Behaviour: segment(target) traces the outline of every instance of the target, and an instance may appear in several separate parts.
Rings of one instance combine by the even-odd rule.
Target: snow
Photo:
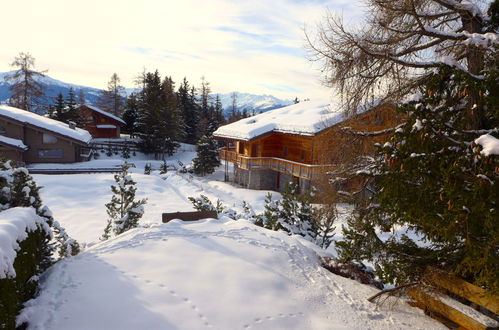
[[[4,105],[0,105],[0,116],[4,116],[15,120],[24,123],[39,127],[47,130],[82,142],[86,144],[91,140],[91,135],[85,130],[78,128],[73,129],[69,128],[68,124],[58,121],[24,110]]]
[[[91,105],[85,104],[85,106],[92,110],[110,118],[123,124],[124,126],[125,122],[122,119],[114,115],[99,108]]]
[[[7,145],[15,147],[21,149],[26,150],[29,148],[20,140],[19,140],[7,137],[0,135],[0,143],[3,143]]]
[[[292,237],[260,228],[246,221],[234,221],[225,219],[188,222],[174,221],[131,230],[116,238],[95,245],[79,255],[57,263],[42,281],[41,296],[27,303],[18,321],[28,320],[32,323],[29,329],[225,329],[368,329],[394,328],[399,329],[433,329],[444,328],[418,310],[400,302],[393,306],[389,303],[379,307],[365,300],[378,290],[332,274],[321,268],[316,253]]]
[[[486,156],[495,155],[499,155],[499,139],[498,139],[493,136],[489,134],[485,134],[474,140],[474,142],[482,146],[483,150],[482,148],[481,154]]]
[[[32,232],[41,227],[47,234],[51,232],[45,219],[37,215],[35,209],[31,207],[25,208],[17,207],[9,209],[0,212],[0,279],[16,277],[16,274],[13,266],[19,247],[19,243],[26,239],[28,236],[28,232]]]
[[[219,198],[224,205],[243,212],[243,200],[251,205],[256,213],[263,212],[266,191],[248,190],[224,181],[223,165],[212,175],[200,177],[170,171],[164,175],[155,170],[149,175],[143,174],[145,164],[161,165],[162,161],[146,160],[141,157],[128,160],[137,166],[129,170],[133,180],[137,182],[137,199],[148,198],[139,227],[104,242],[99,241],[107,221],[105,203],[109,203],[112,193],[109,186],[115,184],[113,174],[33,175],[37,183],[44,187],[39,191],[44,202],[50,206],[53,215],[82,246],[83,252],[77,256],[60,261],[40,278],[41,294],[36,299],[28,301],[17,322],[30,321],[29,329],[205,329],[445,329],[442,325],[424,315],[422,311],[405,304],[403,300],[390,301],[381,306],[367,302],[367,298],[376,293],[377,289],[330,273],[321,267],[318,255],[335,256],[334,248],[325,251],[296,235],[292,236],[258,227],[245,220],[234,221],[222,216],[220,220],[208,219],[192,222],[173,221],[161,224],[161,213],[194,210],[187,197],[205,195],[214,203]],[[195,154],[184,150],[170,157],[166,162],[174,164],[180,159],[187,165]],[[92,160],[93,166],[121,164],[122,159],[109,159]],[[342,222],[352,206],[341,205]],[[272,192],[274,200],[280,199],[280,193]],[[65,166],[80,167],[78,163]],[[47,167],[56,165],[38,164]]]
[[[267,133],[272,132],[307,135],[314,135],[327,128],[342,122],[347,119],[346,112],[333,111],[334,105],[325,102],[315,101],[305,101],[293,105],[273,110],[247,118],[242,119],[233,123],[220,127],[214,132],[214,136],[244,140],[250,140]],[[357,109],[357,113],[361,113],[366,111],[371,108],[366,106]]]

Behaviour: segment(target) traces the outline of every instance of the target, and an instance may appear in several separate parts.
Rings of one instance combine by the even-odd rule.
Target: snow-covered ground
[[[246,190],[222,181],[224,173],[220,170],[205,179],[171,171],[164,175],[154,172],[150,175],[143,174],[143,166],[148,161],[133,159],[132,178],[138,182],[137,191],[138,198],[149,198],[140,227],[104,242],[99,241],[107,220],[104,204],[111,199],[110,185],[114,183],[112,174],[36,175],[35,180],[42,186],[41,197],[53,212],[55,219],[65,226],[69,234],[85,245],[84,251],[75,257],[60,261],[48,271],[42,279],[40,296],[28,303],[19,320],[29,320],[31,329],[211,329],[442,329],[441,325],[401,301],[377,306],[366,301],[377,289],[332,274],[320,267],[317,247],[299,237],[263,229],[243,220],[235,221],[227,219],[190,222],[173,221],[167,224],[161,224],[161,213],[192,210],[192,206],[186,197],[204,194],[214,201],[218,198],[227,206],[240,209],[243,199],[251,204],[257,212],[262,212],[267,191]],[[190,157],[182,151],[167,161],[174,163],[179,157],[185,160]],[[92,162],[101,162],[119,164],[120,160],[104,159]]]

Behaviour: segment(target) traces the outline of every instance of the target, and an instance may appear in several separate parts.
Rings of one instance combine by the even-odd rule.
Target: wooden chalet
[[[391,127],[401,122],[396,114],[393,106],[386,104],[360,108],[355,115],[348,117],[343,113],[336,112],[329,104],[307,101],[279,109],[273,110],[220,127],[214,134],[215,138],[225,141],[225,147],[220,149],[220,159],[234,164],[231,179],[247,188],[282,191],[286,183],[292,181],[298,182],[302,192],[308,190],[312,185],[320,189],[329,180],[324,176],[327,172],[329,176],[341,167],[341,163],[349,153],[364,154],[373,153],[375,142],[382,143],[388,139],[388,134],[372,136],[364,135],[355,135],[347,132],[359,131],[368,132],[378,132]],[[227,165],[226,166],[226,180],[230,175]],[[339,190],[348,189],[343,187],[335,187]]]
[[[96,107],[84,104],[77,107],[78,112],[82,118],[84,123],[84,129],[91,133],[93,138],[120,138],[120,134],[121,126],[125,125],[125,122],[120,118],[110,113]]]

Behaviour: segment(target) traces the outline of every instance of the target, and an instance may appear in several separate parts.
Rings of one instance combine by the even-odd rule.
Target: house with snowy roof
[[[328,181],[324,174],[333,172],[339,167],[348,149],[367,154],[374,151],[374,143],[382,143],[388,139],[389,134],[363,134],[355,135],[346,133],[346,131],[378,132],[394,126],[401,121],[392,105],[376,103],[357,109],[353,115],[348,116],[333,105],[326,102],[306,101],[296,104],[262,113],[221,127],[214,132],[214,137],[225,142],[225,147],[220,149],[220,158],[228,163],[233,163],[233,180],[247,188],[282,191],[286,183],[292,181],[298,183],[301,191],[307,191],[312,185],[321,189],[321,185]],[[226,165],[226,179],[230,174]]]
[[[24,110],[8,106],[0,105],[0,158],[29,163],[68,163],[86,160],[87,156],[83,154],[84,148],[87,147],[91,139],[91,135],[85,130]]]
[[[84,129],[91,133],[93,138],[119,138],[120,134],[121,126],[125,125],[125,122],[120,118],[112,114],[94,106],[86,104],[82,104],[76,108],[78,112],[84,123]]]

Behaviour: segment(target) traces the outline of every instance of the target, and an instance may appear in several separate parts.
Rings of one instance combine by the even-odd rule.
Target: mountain
[[[46,76],[40,80],[46,88],[46,97],[41,101],[45,104],[54,103],[55,97],[60,93],[67,96],[71,87],[73,88],[77,98],[80,90],[83,91],[86,102],[91,105],[96,105],[97,98],[101,90],[96,88],[78,85],[64,82]],[[260,95],[236,92],[237,96],[238,111],[245,110],[250,114],[263,112],[292,104],[292,100],[285,100],[277,98],[271,95]],[[0,72],[0,103],[5,103],[10,97],[9,84],[4,80],[5,76],[12,72]],[[232,93],[219,94],[225,114],[228,114],[232,108]],[[126,88],[126,94],[133,92],[137,92],[138,88]],[[216,97],[214,93],[213,99]]]
[[[80,90],[82,90],[87,103],[91,105],[95,105],[100,89],[63,82],[47,76],[38,80],[45,86],[45,98],[41,100],[43,104],[49,104],[54,103],[56,97],[60,92],[66,97],[68,94],[71,87],[73,88],[77,99]],[[0,74],[0,103],[5,103],[9,99],[10,95],[9,89],[11,84],[5,81],[5,76],[12,72],[4,72]]]
[[[237,110],[241,111],[245,109],[249,115],[256,114],[274,109],[280,108],[294,103],[292,100],[285,100],[277,98],[271,95],[260,95],[245,93],[241,93],[237,92]],[[224,94],[219,94],[225,114],[231,113],[232,105],[232,93],[228,93]]]

